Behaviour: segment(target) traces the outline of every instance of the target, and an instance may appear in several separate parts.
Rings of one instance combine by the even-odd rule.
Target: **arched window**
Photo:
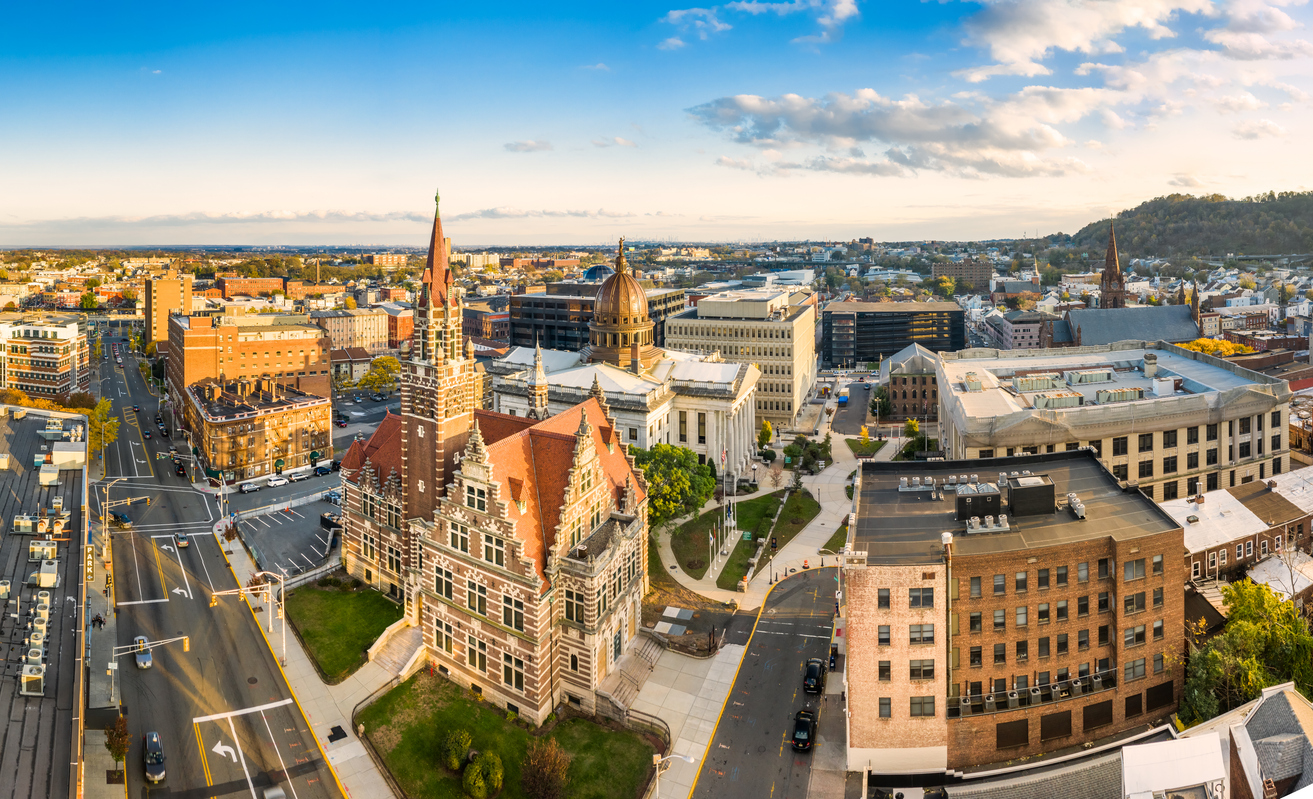
[[[577,672],[578,670],[578,659],[577,655],[572,654],[570,658],[570,666],[571,670]]]

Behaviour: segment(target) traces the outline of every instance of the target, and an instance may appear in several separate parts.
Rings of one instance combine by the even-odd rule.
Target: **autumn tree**
[[[96,295],[92,292],[88,291],[81,295],[79,303],[80,307],[87,310],[98,308],[98,301]]]
[[[656,444],[649,450],[631,446],[630,451],[634,456],[636,466],[643,469],[648,488],[650,523],[654,527],[681,515],[695,512],[711,498],[717,482],[708,466],[697,462],[696,455],[687,448],[664,444]]]
[[[120,423],[120,418],[112,413],[111,401],[107,398],[102,398],[89,413],[88,448],[98,453],[117,439]]]
[[[553,738],[532,740],[521,766],[521,785],[526,795],[531,799],[564,799],[569,782],[570,757]]]
[[[117,765],[124,762],[132,742],[132,736],[128,728],[126,716],[120,714],[109,728],[105,730],[105,746]]]
[[[352,296],[347,296],[344,300],[343,307],[348,310],[356,309],[358,306],[356,301]]]
[[[358,383],[358,388],[379,393],[391,391],[395,387],[400,370],[400,365],[398,359],[392,356],[384,356],[374,359],[371,363],[368,373],[362,377]]]
[[[763,420],[757,439],[759,448],[763,449],[768,446],[773,436],[773,431],[771,423],[767,420]]]

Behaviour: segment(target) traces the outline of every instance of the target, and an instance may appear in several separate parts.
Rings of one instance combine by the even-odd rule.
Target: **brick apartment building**
[[[322,397],[331,397],[330,339],[322,329],[310,323],[304,314],[268,314],[248,315],[239,313],[215,317],[201,316],[170,316],[167,372],[171,395],[181,398],[186,387],[205,379],[235,380],[267,378],[306,393]]]
[[[373,265],[385,267],[403,267],[408,263],[409,256],[404,253],[374,253],[366,256],[366,262]]]
[[[496,311],[485,303],[470,303],[464,309],[463,334],[468,337],[475,337],[497,341],[508,342],[510,337],[510,315],[509,310]]]
[[[332,349],[362,348],[373,353],[383,353],[389,349],[389,315],[381,308],[362,308],[354,309],[323,311],[315,311],[310,314],[311,321],[326,331],[332,341]]]
[[[968,286],[977,293],[989,292],[991,279],[996,275],[995,270],[991,262],[968,259],[960,262],[938,263],[932,264],[932,278],[938,278],[944,276],[953,278],[957,284],[957,293],[966,295]]]
[[[147,278],[145,282],[144,297],[144,314],[148,342],[161,342],[167,340],[169,319],[170,315],[177,313],[185,316],[191,314],[193,302],[193,276],[189,274],[179,275],[173,274],[162,277]]]
[[[398,350],[412,338],[414,330],[414,311],[411,307],[389,302],[378,306],[388,315],[387,322],[387,331],[388,349]]]
[[[1175,710],[1183,684],[1184,566],[1182,528],[1138,490],[1122,487],[1090,451],[1000,459],[915,464],[863,463],[857,479],[854,526],[848,545],[859,554],[842,569],[847,607],[847,661],[864,667],[845,671],[850,723],[848,769],[905,775],[942,775],[946,771],[1027,758],[1104,738],[1165,718]]]

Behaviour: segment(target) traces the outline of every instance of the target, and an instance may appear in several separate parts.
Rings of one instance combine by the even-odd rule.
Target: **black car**
[[[154,417],[155,424],[163,424],[162,415],[158,414]]]
[[[808,693],[823,693],[825,681],[825,666],[822,660],[818,658],[811,658],[806,663],[803,684],[804,691]]]
[[[134,412],[140,412],[140,406],[134,403],[133,408]]]
[[[143,756],[145,769],[145,776],[148,781],[157,783],[163,781],[166,775],[164,763],[165,759],[162,749],[162,743],[158,732],[147,732],[143,738],[144,748]]]
[[[792,746],[795,751],[810,751],[815,738],[816,724],[816,717],[814,712],[804,709],[797,712],[794,718],[794,728],[792,736]]]
[[[185,468],[183,464],[179,463],[175,467],[175,474],[179,476],[186,477],[187,473]]]
[[[341,467],[341,461],[333,461],[331,468],[332,471],[340,471]]]

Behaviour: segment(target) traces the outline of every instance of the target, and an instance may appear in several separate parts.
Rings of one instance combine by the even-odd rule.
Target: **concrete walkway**
[[[390,683],[395,676],[374,662],[368,662],[340,684],[332,686],[323,683],[295,634],[288,634],[286,638],[287,658],[283,673],[322,750],[347,795],[359,799],[395,797],[389,785],[357,736],[351,721],[354,708],[372,694]],[[215,526],[215,536],[224,550],[239,584],[244,585],[257,570],[241,543],[233,542],[228,549],[219,534],[220,523]],[[275,626],[274,634],[266,636],[276,657],[280,654],[282,646],[281,630]],[[346,735],[333,742],[328,740],[335,732],[337,727]]]

